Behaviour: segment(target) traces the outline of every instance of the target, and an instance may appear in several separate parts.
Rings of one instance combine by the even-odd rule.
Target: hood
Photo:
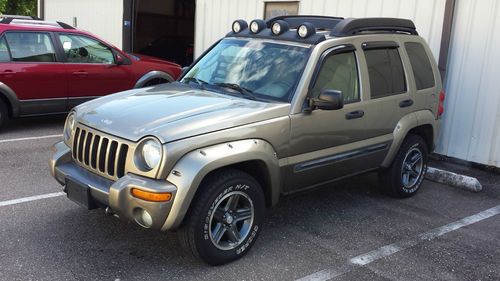
[[[138,57],[140,60],[134,62],[142,63],[140,62],[148,63],[152,63],[165,64],[177,67],[181,67],[180,65],[173,62],[168,61],[158,58],[140,54],[135,54],[135,53],[131,55]]]
[[[149,88],[137,89],[99,98],[83,104],[76,108],[77,116],[77,121],[91,127],[116,136],[130,140],[135,142],[146,136],[155,136],[163,143],[220,130],[288,115],[290,105],[285,103],[272,103],[250,100],[191,87],[180,83],[171,83]]]

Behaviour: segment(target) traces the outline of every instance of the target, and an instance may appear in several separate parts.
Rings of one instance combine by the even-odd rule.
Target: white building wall
[[[45,20],[56,21],[61,21],[71,25],[73,24],[73,17],[77,17],[77,28],[88,31],[120,48],[122,47],[122,31],[123,9],[123,0],[87,0],[83,1],[77,0],[45,0],[44,14]]]
[[[448,68],[448,74],[445,86],[447,93],[440,140],[437,149],[438,153],[466,160],[500,167],[500,54],[498,49],[500,45],[500,0],[458,0],[454,22]]]
[[[446,0],[300,0],[299,5],[299,14],[304,14],[349,17],[394,17],[407,18],[414,21],[421,36],[426,39],[437,60],[438,57],[441,39],[444,10]],[[243,19],[249,21],[256,19],[263,19],[265,0],[196,0],[195,56],[198,56],[215,42],[230,31],[232,22],[236,19]]]

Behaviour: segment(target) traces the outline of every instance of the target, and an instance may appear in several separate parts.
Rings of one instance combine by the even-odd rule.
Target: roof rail
[[[411,20],[406,19],[394,18],[350,18],[343,20],[332,29],[331,35],[337,37],[351,36],[359,33],[366,32],[381,32],[402,33],[406,33],[414,35],[418,35],[416,28],[414,24]]]
[[[330,30],[334,28],[337,24],[341,22],[345,18],[339,17],[322,16],[306,15],[286,15],[284,16],[280,16],[272,18],[266,21],[267,26],[270,28],[273,23],[278,20],[282,20],[288,23],[289,27],[293,29],[297,28],[306,21],[314,25],[316,29]]]
[[[0,24],[15,24],[28,25],[49,26],[56,27],[66,29],[76,29],[73,27],[63,22],[55,21],[57,22],[45,21],[37,17],[27,16],[21,16],[13,15],[15,16],[7,15],[2,15],[1,14],[0,19],[1,17]]]

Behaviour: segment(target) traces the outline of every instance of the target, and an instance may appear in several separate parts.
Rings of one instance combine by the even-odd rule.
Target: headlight
[[[64,139],[65,141],[69,141],[70,139],[75,126],[75,120],[74,113],[72,112],[67,116],[64,129]]]
[[[151,170],[157,167],[161,161],[162,155],[162,147],[159,141],[155,139],[149,138],[142,142],[139,146],[139,154],[137,159],[139,163],[136,163],[136,165],[144,170]]]

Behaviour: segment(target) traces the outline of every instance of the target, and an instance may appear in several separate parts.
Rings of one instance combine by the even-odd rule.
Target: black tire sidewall
[[[4,102],[0,99],[0,129],[6,123],[9,118],[7,108]]]
[[[414,135],[409,135],[405,140],[402,145],[394,162],[389,175],[390,179],[389,179],[391,188],[388,191],[394,196],[403,198],[412,196],[419,190],[424,179],[427,170],[428,150],[427,146],[425,142],[420,136]],[[410,188],[405,188],[401,177],[403,163],[408,152],[414,148],[418,148],[422,154],[423,159],[423,163],[422,172],[419,177],[415,185]]]
[[[195,245],[198,253],[201,258],[208,263],[216,265],[225,263],[237,259],[247,253],[255,242],[257,237],[260,232],[265,210],[264,196],[258,183],[249,176],[240,176],[227,179],[221,184],[213,189],[211,194],[201,209],[195,228],[194,235]],[[217,205],[228,192],[239,191],[247,194],[252,201],[254,208],[254,219],[250,232],[244,241],[237,247],[231,250],[222,250],[216,247],[209,238],[210,220],[210,216]]]

